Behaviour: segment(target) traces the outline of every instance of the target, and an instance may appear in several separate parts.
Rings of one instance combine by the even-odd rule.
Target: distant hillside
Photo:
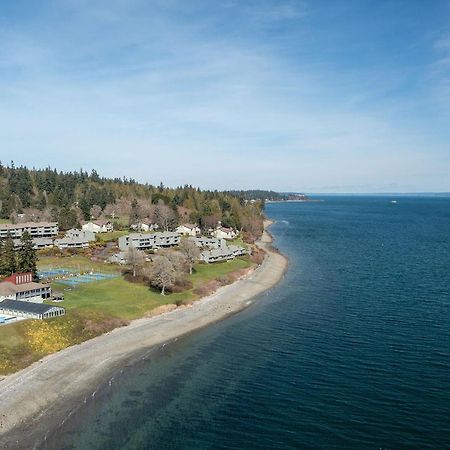
[[[264,203],[260,197],[251,197],[258,201],[250,202],[245,201],[250,198],[237,193],[202,190],[189,185],[172,188],[165,187],[162,183],[158,186],[140,183],[132,179],[102,177],[95,171],[61,172],[51,168],[41,169],[29,169],[25,167],[15,167],[13,163],[6,167],[0,163],[0,219],[8,219],[13,222],[29,220],[58,220],[62,229],[78,226],[82,220],[110,217],[125,226],[146,218],[153,221],[175,224],[188,221],[198,223],[204,228],[215,226],[219,221],[224,226],[234,227],[255,236],[262,231],[262,211]]]
[[[225,191],[230,195],[245,199],[246,200],[276,201],[297,200],[301,199],[305,200],[309,198],[304,194],[296,193],[281,193],[270,190],[243,190],[241,191]]]

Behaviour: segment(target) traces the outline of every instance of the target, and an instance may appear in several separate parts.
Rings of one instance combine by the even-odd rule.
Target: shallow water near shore
[[[290,258],[290,267],[285,279],[246,310],[228,319],[154,350],[110,380],[61,426],[52,432],[43,448],[51,449],[296,448],[450,448],[450,199],[400,197],[394,205],[389,197],[327,197],[324,203],[269,204],[266,213],[278,222],[271,228],[276,244]]]

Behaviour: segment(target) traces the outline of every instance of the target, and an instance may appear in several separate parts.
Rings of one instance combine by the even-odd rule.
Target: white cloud
[[[217,188],[264,187],[285,190],[319,190],[326,186],[363,186],[384,189],[396,182],[400,186],[423,186],[422,190],[448,187],[445,173],[450,161],[427,153],[429,143],[420,128],[412,129],[395,120],[399,113],[411,107],[411,103],[390,106],[376,101],[367,106],[367,86],[353,87],[354,81],[296,60],[294,64],[278,55],[265,43],[213,32],[219,20],[202,17],[187,20],[174,14],[174,1],[139,13],[143,2],[96,3],[94,9],[88,1],[82,9],[77,2],[67,2],[59,15],[64,19],[70,11],[70,18],[47,38],[36,39],[25,31],[15,39],[7,38],[3,60],[12,65],[14,43],[21,42],[26,70],[20,78],[0,81],[0,139],[4,143],[0,159],[41,166],[49,164],[65,169],[94,168],[108,175],[132,177],[156,183],[161,180],[170,185],[190,183]],[[273,22],[304,18],[304,3],[265,3],[253,9],[253,19]],[[381,81],[383,74],[376,73],[376,90],[383,92],[392,80]]]

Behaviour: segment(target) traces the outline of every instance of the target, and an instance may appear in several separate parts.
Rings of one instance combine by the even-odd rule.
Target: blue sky
[[[54,166],[63,170],[96,169],[103,175],[133,177],[142,181],[175,185],[190,183],[206,188],[268,188],[285,191],[328,192],[379,192],[450,191],[450,1],[350,0],[188,0],[1,0],[0,5],[0,160],[33,166]]]

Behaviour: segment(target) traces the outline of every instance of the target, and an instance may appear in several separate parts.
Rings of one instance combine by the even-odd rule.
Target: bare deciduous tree
[[[90,210],[90,214],[92,219],[97,219],[101,216],[102,212],[102,208],[98,205],[93,205]]]
[[[175,223],[175,219],[176,219],[174,211],[168,206],[164,204],[159,204],[155,206],[154,214],[154,218],[159,227],[163,229],[164,231],[168,231]]]
[[[133,277],[136,277],[137,273],[142,270],[145,262],[145,256],[143,252],[130,245],[127,250],[125,257],[127,263],[130,267],[132,269]]]
[[[194,263],[199,259],[200,255],[200,250],[197,246],[193,240],[185,239],[180,242],[179,248],[181,252],[184,256],[188,265],[189,269],[189,274],[192,274],[193,268]]]
[[[151,281],[151,285],[156,287],[161,290],[161,295],[165,295],[166,288],[172,286],[176,279],[176,271],[172,263],[167,256],[163,255],[159,255],[154,258],[152,268],[150,274]]]

